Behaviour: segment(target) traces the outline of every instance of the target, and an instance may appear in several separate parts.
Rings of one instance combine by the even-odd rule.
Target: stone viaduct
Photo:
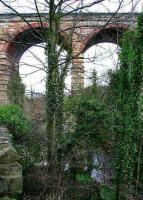
[[[62,35],[63,32],[68,34],[70,29],[73,29],[73,24],[75,24],[73,37],[73,41],[71,45],[74,59],[72,61],[72,88],[73,90],[80,86],[83,86],[84,82],[84,66],[83,53],[90,47],[98,43],[105,42],[115,43],[120,45],[119,41],[122,36],[124,31],[128,29],[133,29],[136,25],[136,18],[138,14],[134,13],[130,14],[95,13],[97,14],[91,13],[82,13],[75,18],[75,15],[64,16],[61,23],[61,38],[65,40],[65,35]],[[24,52],[30,47],[37,44],[44,42],[43,34],[45,33],[45,29],[48,28],[48,14],[44,13],[45,14],[41,14],[42,23],[41,23],[37,14],[21,14],[21,17],[14,14],[0,14],[0,105],[6,104],[10,103],[8,99],[7,90],[8,82],[13,71],[14,70],[18,70],[18,65],[21,57]],[[4,127],[0,127],[0,190],[0,194],[15,193],[22,193],[22,168],[18,163],[19,157],[16,151],[12,146],[9,134]]]
[[[83,85],[84,77],[83,79],[84,70],[83,53],[90,47],[95,44],[103,42],[107,42],[119,44],[119,40],[122,36],[124,31],[128,29],[133,29],[136,25],[137,13],[120,13],[116,14],[110,13],[82,13],[75,18],[75,15],[66,15],[62,18],[61,27],[61,32],[67,32],[73,25],[73,21],[75,24],[74,31],[73,38],[74,36],[72,47],[73,55],[78,55],[73,59],[72,66],[72,88],[74,89],[79,86]],[[42,23],[41,24],[37,14],[21,14],[21,17],[15,14],[11,13],[12,14],[0,14],[0,105],[9,103],[7,95],[7,89],[8,81],[12,72],[13,66],[17,68],[20,59],[23,53],[30,47],[37,44],[44,42],[42,35],[45,28],[48,28],[48,14],[44,13],[41,14]]]

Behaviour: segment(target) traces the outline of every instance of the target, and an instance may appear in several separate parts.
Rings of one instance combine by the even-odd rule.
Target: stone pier
[[[0,105],[4,105],[9,103],[7,93],[8,82],[10,77],[10,63],[8,57],[5,52],[0,52]]]
[[[22,193],[23,188],[22,183],[22,169],[20,164],[18,163],[20,158],[13,146],[11,142],[11,136],[6,128],[2,127],[0,127],[0,196],[3,195],[12,195]]]

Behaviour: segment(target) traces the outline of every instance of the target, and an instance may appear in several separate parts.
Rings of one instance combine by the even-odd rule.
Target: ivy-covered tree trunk
[[[57,137],[61,137],[60,136],[63,132],[63,122],[64,124],[63,119],[63,108],[64,92],[64,80],[58,80],[57,86],[56,89],[57,96],[56,105],[57,103],[56,110],[56,125]]]
[[[47,131],[48,149],[48,153],[47,157],[48,163],[51,163],[52,165],[52,160],[54,163],[55,139],[55,118],[56,112],[55,114],[56,102],[56,92],[55,88],[56,80],[56,68],[57,64],[56,53],[56,43],[55,32],[56,30],[54,18],[54,2],[52,1],[50,1],[49,6],[49,14],[50,12],[49,21],[49,28],[46,34],[47,40],[45,52],[47,57],[48,62],[46,63],[48,64],[47,69],[46,89],[46,105],[47,125]]]
[[[47,64],[48,62],[47,69],[46,91],[46,102],[47,124],[47,129],[48,151],[48,155],[47,159],[51,166],[55,166],[56,169],[56,162],[57,158],[56,151],[57,146],[56,143],[57,139],[57,135],[62,133],[63,129],[63,107],[64,85],[64,77],[60,78],[60,74],[61,72],[59,60],[60,60],[60,54],[57,45],[59,41],[60,19],[60,13],[56,13],[55,9],[55,5],[54,1],[51,0],[49,4],[49,28],[46,34],[47,41],[46,44],[46,51],[45,51],[47,58]]]
[[[136,178],[135,175],[136,167],[138,156],[138,151],[139,141],[141,137],[142,133],[142,129],[141,122],[142,124],[141,107],[141,102],[143,83],[143,14],[138,19],[138,27],[135,32],[131,32],[126,33],[123,40],[122,51],[120,57],[120,69],[112,78],[111,86],[112,98],[114,105],[114,109],[116,113],[116,118],[115,125],[116,123],[115,134],[115,143],[116,165],[116,200],[126,199],[130,195],[135,196],[135,185],[134,183]]]

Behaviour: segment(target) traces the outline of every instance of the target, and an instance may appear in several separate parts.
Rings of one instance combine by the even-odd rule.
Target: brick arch
[[[114,24],[116,23],[112,24],[108,24],[105,28],[98,28],[94,29],[91,33],[87,35],[84,41],[85,46],[84,47],[84,51],[85,51],[92,46],[96,44],[105,42],[119,44],[119,45],[121,44],[117,42],[119,41],[117,40],[123,37],[123,33],[129,29],[129,26],[125,24],[118,23]],[[118,37],[118,39],[116,38]]]
[[[16,24],[15,26],[7,28],[6,33],[10,38],[10,41],[5,43],[4,50],[6,53],[8,55],[18,63],[21,57],[26,50],[32,46],[37,44],[40,43],[44,42],[44,30],[48,28],[48,24],[44,22],[42,27],[38,22],[32,22],[34,23],[30,23],[30,25],[26,24]]]

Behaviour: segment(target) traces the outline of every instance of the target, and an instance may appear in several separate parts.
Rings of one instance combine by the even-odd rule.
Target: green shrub
[[[114,200],[115,198],[115,193],[112,188],[109,187],[104,185],[105,186],[101,186],[100,189],[100,194],[102,198],[102,200]]]
[[[79,183],[87,184],[92,182],[92,180],[89,174],[78,174],[77,173],[76,178]]]
[[[27,134],[31,129],[31,128],[30,124],[24,115],[22,109],[20,107],[13,105],[3,105],[5,106],[0,106],[0,126],[5,126],[12,134],[14,138],[18,138],[22,136],[20,135]]]

